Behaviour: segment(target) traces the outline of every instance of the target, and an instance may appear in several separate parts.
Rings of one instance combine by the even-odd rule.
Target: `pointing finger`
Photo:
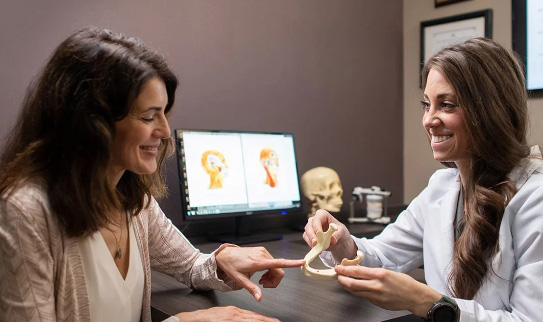
[[[264,270],[278,268],[285,268],[300,267],[304,265],[305,263],[306,262],[302,259],[298,260],[276,259],[262,259],[255,263],[255,269],[259,271]]]

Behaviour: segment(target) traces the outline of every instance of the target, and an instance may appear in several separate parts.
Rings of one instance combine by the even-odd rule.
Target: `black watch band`
[[[441,299],[432,306],[428,313],[428,318],[423,321],[440,322],[457,322],[459,315],[459,309],[457,303],[452,299],[448,297],[443,295]]]

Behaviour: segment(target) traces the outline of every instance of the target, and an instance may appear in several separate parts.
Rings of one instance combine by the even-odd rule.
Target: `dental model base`
[[[339,229],[335,223],[331,223],[328,230],[325,232],[319,231],[316,233],[317,239],[317,243],[304,258],[306,263],[301,268],[303,274],[308,277],[315,279],[327,279],[334,278],[337,274],[333,268],[327,269],[316,269],[309,266],[309,264],[325,250],[329,247],[332,234]],[[357,254],[355,259],[350,260],[346,258],[342,260],[341,265],[347,266],[351,266],[358,265],[363,259],[363,253],[357,250]]]
[[[387,216],[387,200],[391,193],[389,191],[383,190],[377,186],[373,186],[370,188],[354,187],[352,191],[352,199],[350,203],[350,215],[348,219],[349,223],[376,223],[385,225],[390,224],[391,218]],[[365,195],[366,196],[367,204],[366,211],[368,216],[364,217],[355,217],[355,202],[362,203]]]

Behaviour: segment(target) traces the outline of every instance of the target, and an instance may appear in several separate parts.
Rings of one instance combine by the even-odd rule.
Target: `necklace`
[[[120,234],[120,241],[118,240],[116,235],[115,234],[110,228],[106,228],[113,234],[115,240],[117,249],[115,253],[114,259],[121,259],[122,255],[122,249],[121,245],[123,233],[123,221],[124,223],[123,217],[121,217],[120,226],[121,233]]]

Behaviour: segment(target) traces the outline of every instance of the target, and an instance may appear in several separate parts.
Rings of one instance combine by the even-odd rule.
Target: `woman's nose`
[[[435,127],[439,126],[440,122],[440,120],[437,114],[431,109],[428,109],[424,114],[422,120],[423,126],[426,128]]]
[[[161,122],[160,126],[154,131],[155,136],[162,138],[167,138],[171,136],[171,131],[167,119],[165,119]]]

